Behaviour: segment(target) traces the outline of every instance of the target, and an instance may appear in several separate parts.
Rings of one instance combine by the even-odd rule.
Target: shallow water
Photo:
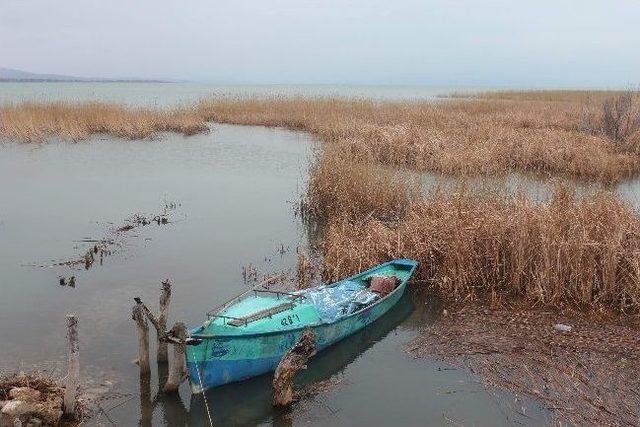
[[[434,191],[444,191],[448,192],[460,190],[469,191],[475,194],[485,194],[490,196],[498,194],[512,196],[522,195],[533,202],[547,202],[552,198],[558,184],[575,193],[577,197],[592,196],[601,191],[613,192],[633,209],[640,212],[640,178],[632,179],[613,184],[605,184],[598,182],[587,182],[576,179],[560,178],[547,179],[531,174],[509,173],[503,176],[472,176],[466,177],[444,176],[429,172],[418,172],[413,170],[403,169],[400,173],[411,182],[416,182],[422,196],[427,196]]]
[[[296,246],[306,244],[305,229],[294,214],[293,204],[301,194],[314,141],[306,134],[277,129],[213,125],[211,133],[189,137],[167,134],[156,140],[132,141],[96,138],[84,143],[0,144],[0,367],[12,371],[37,365],[65,369],[65,313],[77,313],[80,326],[82,375],[97,385],[106,380],[114,383],[108,387],[124,396],[102,404],[110,419],[120,425],[209,425],[203,397],[191,398],[187,384],[182,385],[179,397],[156,396],[157,382],[139,385],[137,368],[132,362],[136,355],[136,336],[130,312],[135,295],[155,307],[161,279],[170,278],[173,283],[170,323],[179,320],[193,326],[202,321],[205,311],[245,289],[241,268],[251,263],[264,273],[294,268]],[[543,424],[548,416],[537,405],[485,387],[466,370],[430,360],[413,360],[402,350],[408,341],[439,312],[436,301],[407,294],[400,304],[377,323],[317,356],[299,379],[302,385],[330,378],[340,384],[323,392],[311,395],[296,404],[290,415],[272,411],[269,376],[212,390],[206,396],[215,425],[275,424],[410,425],[437,425],[455,422],[480,425]],[[88,270],[59,266],[41,268],[28,265],[52,264],[52,260],[68,259],[84,252],[91,244],[79,242],[82,238],[103,238],[134,213],[157,214],[169,203],[177,203],[170,225],[150,225],[130,230],[115,254]],[[77,276],[76,288],[58,286],[58,275]],[[110,424],[104,414],[91,422]]]

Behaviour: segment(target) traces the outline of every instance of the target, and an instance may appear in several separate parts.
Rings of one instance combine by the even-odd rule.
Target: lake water
[[[67,101],[71,102],[94,101],[113,102],[137,106],[170,107],[192,103],[199,100],[214,97],[255,97],[296,96],[357,98],[385,100],[431,100],[443,95],[458,91],[488,90],[491,88],[427,86],[360,86],[338,85],[271,85],[235,86],[193,83],[92,83],[70,82],[22,83],[0,82],[0,104],[13,102],[32,101],[46,102],[51,101]]]
[[[266,273],[294,268],[297,247],[307,245],[306,230],[292,208],[304,188],[308,164],[315,143],[307,134],[268,128],[213,125],[210,133],[193,136],[163,135],[155,140],[129,141],[98,137],[82,143],[52,142],[44,145],[0,143],[0,367],[8,372],[44,365],[63,373],[65,356],[65,313],[75,313],[79,316],[82,376],[97,386],[123,395],[101,404],[106,412],[90,422],[102,425],[209,425],[203,397],[191,397],[187,384],[182,385],[179,398],[156,394],[157,382],[138,384],[138,368],[131,362],[136,356],[136,334],[130,315],[135,295],[155,307],[161,279],[168,278],[174,283],[169,324],[179,320],[193,326],[203,321],[205,312],[246,288],[241,269],[251,264]],[[432,360],[413,360],[403,352],[405,344],[440,311],[437,301],[408,293],[392,311],[370,327],[318,355],[300,377],[301,385],[329,379],[339,384],[300,400],[289,416],[271,409],[270,376],[214,389],[206,395],[214,425],[440,425],[456,423],[491,426],[516,424],[539,425],[547,422],[547,413],[533,403],[483,386],[469,371]],[[116,252],[88,270],[50,264],[77,256],[93,245],[82,241],[115,236],[110,231],[138,212],[151,217],[174,203],[170,224],[138,227],[117,240]],[[58,285],[58,277],[76,275],[76,288]]]

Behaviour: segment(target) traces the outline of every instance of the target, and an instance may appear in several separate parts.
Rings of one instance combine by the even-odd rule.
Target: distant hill
[[[52,74],[34,73],[21,70],[0,67],[0,81],[11,82],[168,82],[164,80],[129,79],[112,79],[79,77],[75,76]]]

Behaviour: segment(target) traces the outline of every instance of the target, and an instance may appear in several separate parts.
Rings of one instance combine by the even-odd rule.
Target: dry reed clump
[[[106,134],[129,139],[141,139],[149,137],[158,132],[167,131],[190,135],[207,130],[207,124],[189,110],[180,109],[168,111],[128,107],[96,102],[77,104],[57,102],[44,104],[28,103],[0,106],[0,136],[13,140],[27,142],[41,142],[53,136],[76,141],[84,139],[94,134]]]
[[[304,249],[300,248],[297,248],[296,275],[296,289],[299,290],[309,288],[314,278],[315,272],[315,267],[311,259],[307,255]]]
[[[458,300],[489,299],[493,304],[522,298],[536,305],[570,306],[609,309],[624,313],[640,312],[640,221],[635,212],[613,195],[603,192],[591,198],[580,199],[567,190],[558,189],[550,202],[537,204],[520,197],[474,195],[462,190],[447,194],[435,191],[423,201],[414,203],[404,218],[395,222],[337,217],[330,224],[324,237],[325,276],[330,279],[337,279],[391,258],[405,257],[417,259],[421,263],[416,281],[429,284],[447,298]]]
[[[401,172],[359,160],[343,151],[339,145],[328,145],[318,156],[311,169],[305,203],[307,216],[322,222],[332,217],[369,218],[392,220],[396,219],[408,210],[410,203],[418,194],[418,183],[410,182]]]

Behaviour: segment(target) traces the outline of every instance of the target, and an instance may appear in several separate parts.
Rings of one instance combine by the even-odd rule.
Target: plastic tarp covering
[[[374,293],[370,291],[364,286],[353,281],[345,280],[331,287],[321,286],[302,291],[301,294],[305,296],[308,302],[314,305],[321,319],[325,322],[333,322],[346,315],[350,314],[367,305],[373,302],[378,296]]]

